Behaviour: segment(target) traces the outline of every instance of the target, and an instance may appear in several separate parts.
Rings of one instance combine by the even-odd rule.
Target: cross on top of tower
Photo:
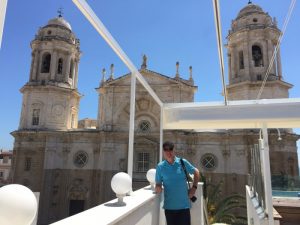
[[[62,17],[63,13],[63,8],[61,7],[57,10],[58,16],[58,17]]]

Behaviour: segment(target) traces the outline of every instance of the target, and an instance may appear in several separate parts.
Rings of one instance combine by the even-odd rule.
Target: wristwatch
[[[197,189],[197,186],[195,185],[191,186],[196,189]]]

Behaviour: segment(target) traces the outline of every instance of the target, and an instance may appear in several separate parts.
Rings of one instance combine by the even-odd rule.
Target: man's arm
[[[200,173],[198,169],[196,167],[194,173],[193,186],[197,187],[200,177]]]
[[[195,194],[198,184],[200,176],[200,173],[198,169],[196,168],[195,167],[194,174],[193,185],[191,189],[189,191],[189,198],[193,197]]]

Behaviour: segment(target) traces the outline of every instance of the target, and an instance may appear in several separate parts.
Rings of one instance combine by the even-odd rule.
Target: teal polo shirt
[[[162,184],[164,189],[164,204],[163,209],[173,210],[184,209],[190,208],[190,201],[188,197],[188,187],[186,181],[186,177],[183,169],[180,162],[180,158],[175,157],[174,163],[170,164],[165,160],[161,162],[157,165],[156,172],[155,182],[158,184]],[[189,174],[194,174],[195,168],[192,164],[187,161],[188,160],[183,159],[186,169]]]

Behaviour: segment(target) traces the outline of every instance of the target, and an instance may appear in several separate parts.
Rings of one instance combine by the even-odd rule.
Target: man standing
[[[156,185],[155,189],[156,193],[160,193],[164,190],[164,206],[167,225],[191,225],[190,210],[191,205],[190,200],[194,195],[196,191],[199,178],[199,170],[192,165],[191,163],[184,159],[183,160],[184,165],[188,174],[194,174],[194,179],[192,188],[188,190],[187,181],[183,166],[181,165],[180,158],[176,157],[174,150],[174,143],[166,141],[163,145],[163,152],[165,160],[164,160],[157,165],[156,172],[156,177],[155,179]]]

